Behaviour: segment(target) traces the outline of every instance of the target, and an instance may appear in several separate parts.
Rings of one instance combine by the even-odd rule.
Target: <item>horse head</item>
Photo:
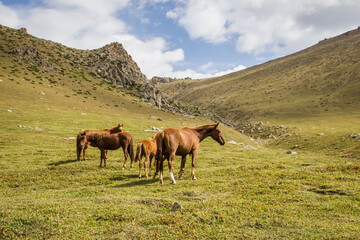
[[[87,140],[87,135],[86,131],[81,131],[80,134],[79,140],[79,144],[82,148],[83,147],[87,144],[88,141]]]
[[[123,129],[123,124],[117,124],[119,125],[111,129],[109,129],[111,134],[125,131]]]
[[[221,145],[224,145],[225,143],[226,142],[224,137],[223,136],[219,126],[219,123],[217,123],[214,127],[211,132],[211,135],[210,136]]]

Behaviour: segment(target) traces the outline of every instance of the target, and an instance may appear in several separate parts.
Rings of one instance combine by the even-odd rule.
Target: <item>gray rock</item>
[[[257,149],[255,148],[254,147],[250,145],[247,145],[242,148],[247,149]]]
[[[77,138],[75,137],[66,137],[68,138],[63,138],[63,140],[75,140]]]
[[[295,155],[297,154],[297,152],[291,151],[289,151],[285,152],[288,154]]]
[[[174,203],[171,209],[171,212],[176,212],[184,210],[183,209],[181,205],[179,203],[175,202]]]

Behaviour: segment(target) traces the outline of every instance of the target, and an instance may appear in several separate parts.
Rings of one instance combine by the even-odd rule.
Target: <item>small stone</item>
[[[247,145],[242,148],[246,149],[256,149],[254,147],[250,145]]]
[[[318,136],[323,136],[325,134],[323,133],[319,133]]]
[[[158,121],[164,121],[160,118],[157,118]]]
[[[11,112],[13,111],[9,109],[9,110],[6,111]]]
[[[77,138],[75,137],[66,137],[68,138],[63,138],[63,140],[75,140]]]
[[[239,144],[233,140],[231,140],[226,143],[230,144]]]
[[[174,203],[171,209],[171,212],[176,212],[184,210],[183,209],[181,205],[179,203],[175,202]]]
[[[296,155],[297,153],[298,152],[290,151],[285,152],[288,154]]]
[[[17,126],[20,128],[26,128],[26,126],[20,125]]]

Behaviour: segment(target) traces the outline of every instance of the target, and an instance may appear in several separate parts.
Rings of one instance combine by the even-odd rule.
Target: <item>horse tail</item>
[[[81,134],[81,132],[79,132],[77,136],[76,147],[77,156],[77,160],[80,161],[81,153],[81,152],[83,148],[80,144]]]
[[[158,172],[159,172],[162,159],[163,152],[164,146],[164,133],[163,131],[159,133],[158,133],[155,138],[156,138],[156,142],[157,148],[155,159],[156,165],[156,171],[154,175],[154,179]]]
[[[134,161],[134,139],[131,137],[130,143],[128,147],[128,152],[130,156],[131,162],[132,164]]]
[[[142,142],[140,142],[137,147],[135,159],[135,162],[139,161],[141,158],[142,150],[142,146],[143,146]]]

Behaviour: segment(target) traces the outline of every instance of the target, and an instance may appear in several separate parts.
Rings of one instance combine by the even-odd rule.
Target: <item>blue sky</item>
[[[360,25],[360,0],[194,0],[53,0],[0,0],[0,24],[14,28],[27,27],[28,33],[37,37],[59,42],[70,47],[81,49],[95,49],[115,41],[122,43],[147,77],[157,76],[183,78],[203,78],[221,75],[256,65],[306,48],[325,38],[329,38],[353,29]]]

